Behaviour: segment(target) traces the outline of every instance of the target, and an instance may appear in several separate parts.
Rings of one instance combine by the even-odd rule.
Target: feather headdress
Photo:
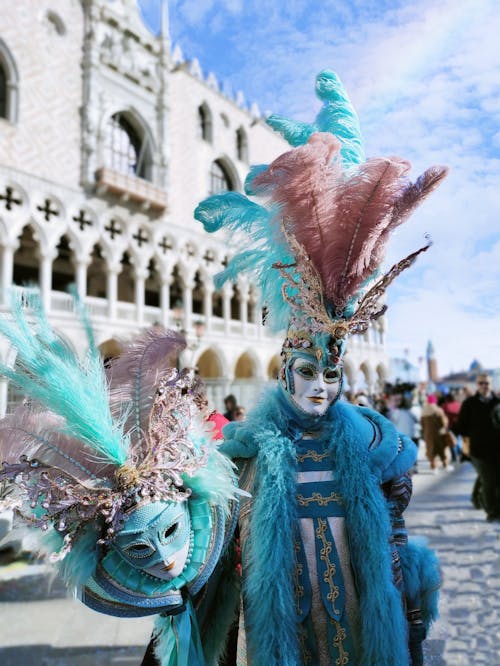
[[[269,324],[277,331],[295,321],[315,335],[322,333],[340,340],[348,333],[365,331],[370,322],[386,310],[378,301],[391,281],[413,262],[426,246],[406,257],[381,278],[376,279],[390,233],[405,220],[446,175],[445,167],[431,167],[413,183],[407,179],[411,164],[398,157],[365,159],[357,116],[339,79],[332,71],[324,70],[316,79],[316,90],[324,105],[313,123],[299,123],[272,115],[267,121],[295,147],[267,165],[253,167],[246,181],[246,194],[263,198],[263,204],[259,205],[242,195],[230,193],[210,197],[198,206],[194,215],[210,231],[222,228],[247,231],[249,246],[235,255],[216,282],[232,279],[242,270],[252,271],[261,289],[263,304],[269,309]]]
[[[189,497],[194,489],[198,497],[210,498],[227,507],[234,494],[232,469],[211,446],[201,427],[196,427],[197,409],[194,400],[195,382],[191,372],[172,369],[172,362],[186,344],[178,333],[157,328],[148,331],[125,348],[121,356],[112,363],[108,378],[89,326],[85,323],[89,348],[83,359],[47,324],[37,292],[24,292],[23,296],[12,298],[12,318],[0,318],[0,333],[10,341],[18,354],[14,368],[0,365],[0,372],[26,394],[27,402],[0,422],[0,480],[10,480],[17,486],[17,510],[29,524],[45,531],[53,527],[62,537],[54,540],[52,560],[60,560],[66,556],[83,533],[94,532],[96,544],[108,544],[123,524],[126,513],[139,502],[180,501]]]

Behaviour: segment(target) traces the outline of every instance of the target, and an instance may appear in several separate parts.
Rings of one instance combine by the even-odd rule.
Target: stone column
[[[222,288],[223,300],[223,307],[224,329],[225,335],[230,333],[231,307],[231,299],[234,291],[233,286],[230,282],[226,282]]]
[[[248,330],[248,311],[249,291],[249,287],[248,282],[240,280],[238,284],[239,293],[240,297],[239,310],[240,321],[242,322],[242,328],[243,334],[247,334]]]
[[[51,308],[51,303],[52,273],[52,264],[57,255],[55,249],[41,254],[41,262],[39,272],[40,290],[42,303],[46,312],[50,312]]]
[[[108,265],[107,270],[107,290],[108,312],[109,319],[116,319],[117,313],[118,284],[118,276],[121,271],[121,265]]]
[[[13,276],[14,254],[16,247],[15,245],[6,245],[1,248],[1,302],[4,303],[8,303],[9,296],[8,293],[13,281]]]
[[[83,301],[87,294],[87,270],[89,262],[89,259],[78,258],[75,263],[76,279],[76,286],[77,292],[81,300]]]
[[[184,315],[183,328],[187,334],[191,329],[192,311],[192,291],[194,287],[194,280],[189,276],[182,276],[183,284],[183,317]]]
[[[141,326],[144,322],[145,291],[145,284],[148,274],[147,268],[143,267],[137,267],[135,270],[135,297],[134,297],[136,308],[136,313],[137,323]]]
[[[160,296],[161,320],[163,326],[168,327],[170,318],[170,287],[172,280],[171,276],[167,276],[161,275]]]
[[[204,285],[204,297],[203,312],[205,320],[205,331],[207,332],[211,330],[212,316],[213,295],[214,291],[212,285],[207,282]]]

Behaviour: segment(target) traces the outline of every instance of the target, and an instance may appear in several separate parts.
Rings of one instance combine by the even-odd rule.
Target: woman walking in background
[[[447,444],[445,435],[447,430],[448,420],[443,410],[437,404],[437,397],[432,394],[427,397],[427,401],[422,410],[421,422],[422,426],[422,435],[425,441],[426,447],[426,454],[432,469],[437,471],[436,458],[440,458],[444,470],[447,466],[446,447]]]

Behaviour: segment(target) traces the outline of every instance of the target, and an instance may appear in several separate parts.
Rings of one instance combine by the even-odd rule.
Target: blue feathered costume
[[[402,666],[409,664],[407,616],[418,621],[412,625],[412,638],[418,642],[436,615],[439,575],[436,558],[424,545],[407,540],[402,513],[411,495],[411,478],[408,473],[418,454],[413,442],[397,433],[391,423],[371,410],[336,401],[320,419],[309,418],[296,411],[279,386],[267,392],[245,422],[226,425],[223,451],[240,462],[243,483],[253,496],[243,504],[240,513],[240,532],[242,543],[244,618],[245,637],[240,635],[239,664],[294,666],[301,664],[355,664],[359,666]],[[318,641],[311,620],[313,593],[305,567],[307,563],[297,533],[297,522],[306,518],[327,532],[315,548],[318,554],[324,546],[329,554],[321,568],[320,594],[326,601],[325,631]],[[333,471],[333,481],[297,484],[297,476],[302,470]],[[348,571],[356,599],[349,599],[344,573]],[[327,501],[333,494],[341,497],[341,504]],[[314,504],[306,501],[317,494]]]
[[[419,666],[422,662],[421,642],[437,613],[438,567],[436,557],[421,541],[408,540],[402,515],[411,497],[411,469],[417,457],[416,446],[376,412],[339,401],[343,379],[342,361],[348,334],[361,333],[386,310],[379,302],[387,287],[427,246],[408,256],[381,276],[380,265],[390,232],[402,223],[447,173],[443,167],[431,167],[413,184],[407,177],[410,165],[399,157],[365,159],[357,117],[336,74],[326,69],[316,79],[316,91],[324,105],[313,123],[297,123],[274,115],[267,121],[295,147],[268,165],[253,166],[246,183],[246,195],[263,199],[261,204],[233,191],[211,197],[199,205],[194,215],[210,233],[219,229],[247,232],[247,242],[218,277],[218,286],[227,280],[235,280],[240,272],[249,272],[260,288],[269,326],[275,330],[287,329],[277,387],[266,392],[245,422],[226,426],[221,450],[239,464],[241,486],[251,494],[240,510],[242,586],[238,638],[237,666]]]

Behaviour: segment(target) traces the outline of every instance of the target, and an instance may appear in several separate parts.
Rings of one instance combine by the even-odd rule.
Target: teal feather
[[[215,195],[201,202],[195,210],[195,218],[203,224],[206,231],[213,232],[222,229],[229,231],[245,231],[249,236],[247,249],[233,256],[226,269],[215,276],[215,285],[218,290],[226,281],[235,281],[240,273],[246,272],[254,275],[261,292],[261,304],[267,307],[270,313],[267,324],[274,331],[285,329],[288,325],[290,317],[290,307],[282,298],[283,279],[273,265],[277,263],[292,264],[294,260],[280,229],[281,220],[278,207],[267,209],[252,202],[243,195],[235,192],[230,192],[219,195]]]
[[[267,224],[270,218],[270,212],[263,207],[249,200],[242,194],[235,192],[226,192],[226,193],[209,197],[200,203],[195,210],[194,215],[195,219],[201,222],[207,232],[212,233],[221,229],[249,231],[256,223]]]
[[[351,167],[366,161],[358,117],[343,85],[336,73],[331,70],[325,69],[317,75],[315,88],[316,94],[324,104],[312,123],[291,120],[279,115],[273,114],[266,121],[268,125],[278,132],[294,147],[304,145],[314,132],[328,132],[336,136],[340,141],[342,146],[341,153],[342,161],[345,168]]]
[[[41,307],[39,294],[31,292],[24,302],[31,306],[32,319],[29,323],[27,313],[23,306],[23,296],[14,298],[12,305],[12,319],[0,318],[0,334],[8,339],[17,352],[16,365],[12,369],[0,363],[0,373],[11,381],[23,392],[44,407],[65,419],[63,432],[85,442],[91,449],[100,454],[109,462],[123,465],[127,456],[127,443],[123,436],[121,425],[113,422],[109,406],[105,373],[99,353],[94,344],[89,340],[89,352],[83,361],[49,325]]]
[[[262,188],[255,188],[253,184],[254,178],[263,172],[267,170],[268,165],[264,164],[260,164],[251,166],[244,183],[244,189],[245,193],[249,196],[255,196],[259,195],[264,194]]]
[[[317,129],[314,124],[290,120],[278,114],[272,114],[266,119],[266,123],[273,129],[282,135],[289,144],[294,147],[297,147],[306,143],[310,137]]]
[[[358,117],[343,85],[336,73],[330,70],[324,70],[316,77],[316,93],[323,102],[323,106],[316,117],[315,124],[317,131],[328,132],[336,136],[342,142],[341,155],[343,163],[346,168],[363,163],[366,159],[364,151],[359,121]]]

